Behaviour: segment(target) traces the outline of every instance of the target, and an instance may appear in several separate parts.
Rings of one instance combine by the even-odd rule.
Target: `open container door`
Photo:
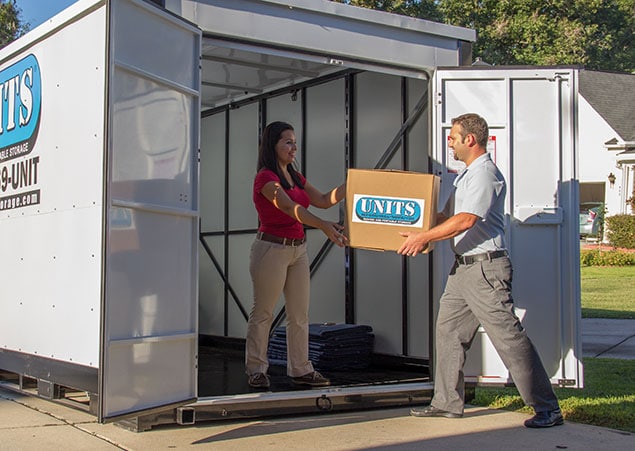
[[[453,180],[463,164],[453,160],[446,142],[452,118],[467,112],[476,112],[488,121],[490,128],[489,152],[506,179],[508,187],[506,212],[507,216],[506,238],[514,269],[513,292],[517,314],[538,350],[552,383],[562,386],[583,387],[580,330],[580,286],[578,228],[577,131],[575,119],[577,108],[577,71],[570,68],[492,68],[439,69],[435,75],[435,166],[435,173],[442,177],[441,207],[449,195]],[[469,354],[465,369],[466,380],[481,383],[512,383],[511,377],[481,327]],[[449,246],[445,243],[435,250],[435,271],[446,271],[434,279],[444,282],[437,286],[435,298],[440,296],[453,256]]]
[[[191,401],[197,397],[197,281],[198,183],[199,89],[200,31],[185,21],[142,0],[112,0],[108,3],[110,28],[107,121],[106,267],[103,306],[101,367],[99,385],[99,421],[111,420],[154,409]]]

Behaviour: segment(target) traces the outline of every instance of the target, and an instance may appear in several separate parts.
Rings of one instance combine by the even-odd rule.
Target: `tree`
[[[364,7],[414,17],[437,21],[442,21],[442,17],[439,12],[436,0],[331,0],[339,3],[343,3],[355,6]]]
[[[4,47],[27,32],[30,28],[28,23],[23,23],[21,17],[21,11],[16,4],[16,0],[0,1],[0,48]]]
[[[343,3],[388,11],[474,29],[477,33],[477,41],[474,46],[473,55],[489,63],[499,65],[582,65],[590,69],[635,72],[635,0],[400,0],[334,0]]]
[[[635,0],[477,0],[473,1],[455,0],[439,0],[439,8],[446,23],[473,28],[477,31],[478,37],[473,54],[492,64],[515,64],[542,65],[579,64],[591,69],[630,71],[635,70],[634,38],[635,34]]]

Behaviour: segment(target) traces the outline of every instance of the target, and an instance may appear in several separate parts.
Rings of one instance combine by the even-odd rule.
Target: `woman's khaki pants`
[[[306,243],[298,246],[289,246],[256,239],[252,245],[250,259],[250,272],[253,284],[254,302],[248,321],[246,343],[246,373],[250,375],[261,372],[266,374],[269,366],[267,355],[269,336],[275,307],[282,293],[284,294],[287,323],[286,339],[287,343],[287,374],[291,377],[298,377],[313,372],[313,367],[308,358],[308,316],[310,285],[310,274]]]

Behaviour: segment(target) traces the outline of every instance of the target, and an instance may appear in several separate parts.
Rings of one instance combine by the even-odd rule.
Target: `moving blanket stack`
[[[362,369],[369,366],[374,342],[374,336],[372,328],[366,325],[340,324],[328,323],[324,324],[309,324],[309,358],[312,362],[315,369],[323,371]],[[286,366],[287,355],[286,350],[286,329],[283,325],[275,329],[269,343],[268,356],[271,364]]]

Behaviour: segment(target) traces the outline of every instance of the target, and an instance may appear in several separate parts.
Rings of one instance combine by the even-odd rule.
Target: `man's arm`
[[[400,232],[406,239],[397,252],[402,255],[408,255],[413,256],[418,254],[425,248],[428,243],[452,238],[473,227],[480,218],[476,215],[463,212],[452,216],[446,219],[440,217],[441,222],[437,225],[429,230],[424,232]]]

